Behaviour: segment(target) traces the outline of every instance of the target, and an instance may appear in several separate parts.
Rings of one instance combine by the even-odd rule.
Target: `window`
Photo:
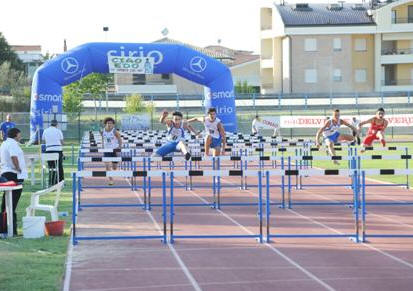
[[[334,38],[333,41],[333,50],[336,51],[341,51],[342,47],[341,46],[341,38]]]
[[[309,39],[305,39],[305,51],[311,52],[316,51],[317,51],[317,40],[313,38]]]
[[[340,82],[342,80],[341,71],[340,69],[334,69],[333,74],[333,81]]]
[[[169,80],[170,78],[170,74],[161,74],[162,81],[163,80]]]
[[[397,23],[397,15],[396,10],[392,10],[392,23]]]
[[[132,79],[132,84],[135,85],[144,85],[146,82],[146,78],[145,74],[133,74]]]
[[[362,83],[366,82],[367,76],[367,70],[365,69],[358,69],[356,70],[355,71],[355,79],[356,83]]]
[[[360,39],[355,39],[355,51],[367,51],[366,39],[362,38],[358,38]]]
[[[305,83],[317,83],[317,70],[313,69],[306,69],[305,72]]]

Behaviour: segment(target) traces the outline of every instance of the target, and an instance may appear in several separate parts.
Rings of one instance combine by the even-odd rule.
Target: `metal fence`
[[[280,109],[276,106],[259,107],[247,106],[237,106],[238,131],[244,133],[250,133],[252,121],[257,114],[261,116],[278,116],[295,115],[302,116],[307,115],[330,116],[333,110],[328,106],[321,108]],[[103,118],[110,116],[116,120],[119,128],[122,116],[126,114],[119,108],[110,108],[106,112],[106,108],[101,107],[96,110],[88,110],[68,122],[64,134],[66,140],[78,141],[82,136],[84,131],[101,129]],[[164,129],[163,125],[159,123],[159,116],[164,108],[170,111],[177,110],[182,112],[185,118],[190,118],[196,116],[202,116],[204,113],[204,108],[200,106],[198,107],[169,107],[159,106],[155,103],[154,111],[150,113],[151,115],[151,129],[156,130]],[[30,114],[27,112],[12,113],[12,119],[22,131],[24,139],[28,140],[30,129]],[[387,131],[387,136],[397,140],[412,140],[413,134],[413,127],[390,127]],[[281,135],[287,137],[297,137],[314,136],[317,129],[313,128],[296,128],[292,129],[286,128],[281,128]],[[368,108],[357,108],[356,106],[345,108],[339,107],[343,115],[374,115],[377,108],[381,104],[373,104]],[[412,107],[406,105],[404,106],[385,106],[387,114],[407,114],[413,112]],[[197,129],[201,129],[203,124],[193,124]],[[6,112],[2,112],[0,116],[4,121]],[[271,129],[263,134],[272,134]]]

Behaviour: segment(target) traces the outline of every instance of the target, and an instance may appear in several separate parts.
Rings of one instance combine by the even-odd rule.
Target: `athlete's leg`
[[[384,132],[380,131],[376,133],[376,135],[379,140],[383,146],[384,148],[386,145],[386,140],[385,142]]]
[[[177,144],[176,149],[177,149],[181,151],[184,155],[187,161],[188,160],[191,158],[191,154],[190,154],[188,149],[184,142],[182,141],[181,141]]]
[[[207,135],[205,139],[205,155],[208,156],[209,156],[209,152],[211,143],[212,143],[212,139],[211,135]]]

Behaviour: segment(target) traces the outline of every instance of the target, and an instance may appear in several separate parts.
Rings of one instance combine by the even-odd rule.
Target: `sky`
[[[221,38],[221,45],[236,49],[249,50],[259,53],[260,47],[260,38],[259,21],[260,7],[269,5],[275,1],[267,0],[148,0],[144,1],[134,0],[65,0],[2,0],[0,7],[0,30],[11,45],[41,45],[43,53],[61,53],[63,49],[63,40],[67,39],[68,49],[87,42],[103,41],[118,42],[150,42],[162,38],[161,31],[166,27],[169,31],[168,37],[187,43],[199,46],[215,45]],[[329,2],[326,0],[291,1],[287,3],[304,2],[312,3]],[[103,26],[109,27],[109,32],[103,32]],[[362,2],[355,0],[351,2]]]

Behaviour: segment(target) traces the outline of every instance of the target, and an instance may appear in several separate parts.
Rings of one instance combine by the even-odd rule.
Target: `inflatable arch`
[[[36,130],[42,130],[43,122],[43,114],[52,113],[62,113],[62,87],[78,80],[92,73],[109,73],[108,57],[112,56],[127,57],[146,57],[153,58],[153,74],[174,73],[189,80],[207,87],[205,99],[205,108],[216,107],[218,116],[222,121],[226,131],[237,132],[237,125],[235,107],[235,97],[231,73],[227,66],[216,60],[190,48],[181,45],[169,44],[117,43],[88,43],[70,50],[63,54],[43,64],[35,73],[32,84],[31,107],[31,140],[36,140]]]

